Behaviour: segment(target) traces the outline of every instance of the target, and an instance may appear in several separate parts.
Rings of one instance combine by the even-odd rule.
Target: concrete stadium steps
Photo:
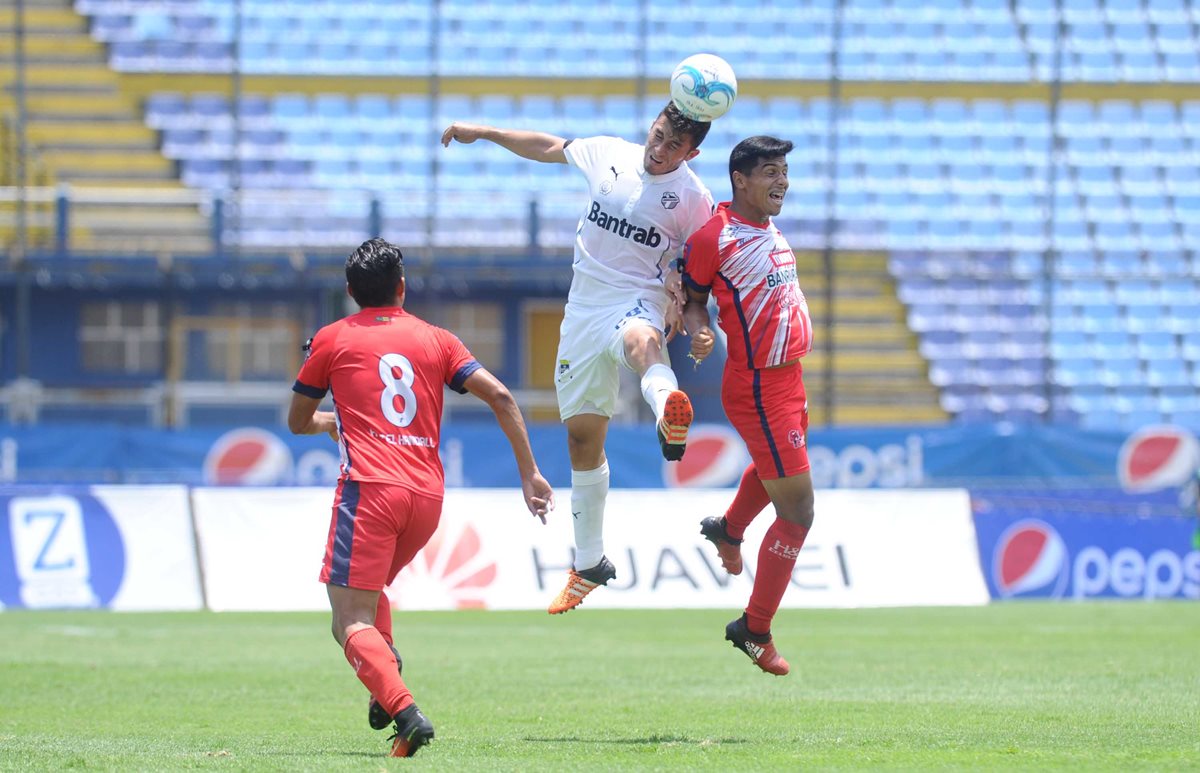
[[[136,153],[126,149],[104,147],[91,150],[61,150],[47,149],[42,151],[44,163],[53,171],[58,179],[66,181],[87,180],[98,175],[109,177],[121,176],[130,179],[166,179],[174,176],[174,163],[157,153]]]
[[[144,190],[148,192],[154,192],[158,191],[170,193],[185,190],[174,177],[163,178],[159,179],[119,177],[108,177],[99,173],[79,182],[89,188],[104,189],[117,189],[121,191],[127,191],[131,189]]]
[[[839,426],[877,426],[931,423],[945,423],[948,419],[947,414],[938,406],[930,406],[894,405],[883,395],[881,401],[873,404],[855,405],[836,404],[831,422],[824,419],[824,407],[813,402],[813,397],[809,397],[810,413],[810,425],[832,424]]]
[[[89,37],[63,37],[57,34],[35,33],[28,33],[24,42],[25,55],[28,62],[35,64],[47,61],[63,62],[76,60],[89,62],[94,62],[96,57],[104,54],[103,45]],[[10,29],[0,40],[0,62],[9,65],[14,64],[16,53],[16,44],[15,35]]]
[[[927,364],[917,350],[918,340],[906,324],[904,307],[897,298],[895,284],[887,269],[887,253],[869,252],[835,252],[832,256],[832,277],[825,276],[824,254],[817,252],[797,253],[798,274],[807,298],[816,333],[816,347],[804,360],[804,377],[812,424],[860,425],[891,424],[944,420],[948,417],[939,405],[937,389],[929,382]],[[832,307],[828,306],[827,294],[832,288]]]
[[[97,124],[90,121],[35,119],[30,121],[27,133],[28,140],[46,152],[57,150],[84,150],[101,145],[113,150],[138,150],[158,141],[154,130],[142,125],[123,123],[112,125]]]
[[[28,0],[24,16],[25,27],[27,143],[54,182],[91,188],[146,188],[151,199],[157,190],[165,196],[184,189],[175,164],[160,153],[157,133],[144,125],[138,93],[123,90],[120,76],[108,66],[106,47],[89,37],[87,20],[75,12],[70,0]],[[71,206],[69,231],[72,249],[90,252],[111,251],[118,254],[141,250],[198,254],[211,250],[209,223],[195,204],[128,205],[113,203],[78,203]],[[12,78],[15,70],[15,6],[13,0],[0,0],[0,81]],[[15,110],[14,95],[6,89],[0,96],[0,111]],[[37,226],[36,243],[45,240],[41,222]]]
[[[29,91],[51,91],[75,93],[92,91],[97,92],[116,91],[119,80],[116,73],[109,69],[102,57],[96,63],[29,63],[25,69],[25,80]],[[15,82],[16,67],[9,61],[0,66],[0,82]]]
[[[26,111],[30,121],[86,121],[90,123],[128,123],[134,125],[144,125],[141,116],[127,97],[115,90],[96,93],[61,93],[54,91],[31,92],[25,97]],[[16,105],[12,94],[4,91],[0,96],[0,111],[15,111]]]
[[[25,0],[23,18],[26,34],[49,33],[86,32],[88,28],[86,19],[74,11],[70,0]],[[16,23],[17,11],[15,0],[0,0],[0,32],[14,32]]]

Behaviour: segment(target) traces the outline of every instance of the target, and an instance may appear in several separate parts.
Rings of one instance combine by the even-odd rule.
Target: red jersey
[[[395,483],[423,492],[442,492],[444,485],[444,474],[438,451],[444,398],[443,384],[463,394],[465,379],[481,367],[457,337],[396,307],[370,308],[321,328],[309,342],[307,355],[292,390],[318,400],[331,390],[340,441],[341,479]]]
[[[743,219],[731,210],[729,202],[722,202],[710,220],[687,240],[684,251],[684,282],[699,291],[713,293],[718,305],[718,323],[726,335],[729,367],[744,369],[768,368],[796,360],[812,350],[812,326],[806,300],[798,285],[794,253],[773,221],[757,223]]]

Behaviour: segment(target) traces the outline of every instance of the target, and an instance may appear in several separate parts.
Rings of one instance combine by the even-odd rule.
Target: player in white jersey
[[[798,285],[794,253],[770,217],[779,214],[788,186],[786,156],[794,144],[774,137],[758,136],[741,141],[731,152],[729,166],[733,200],[721,204],[711,221],[689,238],[685,252],[684,280],[689,296],[683,313],[692,338],[691,355],[699,361],[711,354],[714,339],[706,306],[710,291],[715,295],[728,349],[722,384],[722,403],[729,420],[746,443],[752,460],[724,518],[708,517],[701,522],[701,535],[713,542],[725,569],[734,575],[742,572],[741,542],[746,528],[770,501],[776,509],[776,521],[768,528],[760,547],[752,591],[744,615],[726,625],[726,638],[766,672],[785,676],[790,664],[775,650],[770,628],[813,520],[814,496],[806,447],[808,416],[800,359],[812,349],[812,330],[806,301]]]
[[[547,609],[555,615],[573,609],[594,589],[616,577],[615,568],[604,555],[602,529],[609,474],[604,448],[608,425],[617,405],[620,366],[640,375],[642,395],[655,411],[660,449],[669,462],[682,457],[694,411],[672,372],[665,344],[681,327],[682,294],[673,261],[687,238],[713,215],[712,194],[686,164],[696,156],[711,124],[689,120],[670,102],[652,122],[644,146],[611,136],[570,140],[544,133],[455,122],[443,131],[442,145],[488,140],[522,157],[546,163],[564,163],[576,166],[587,179],[591,199],[578,225],[574,247],[573,278],[561,327],[556,367],[556,391],[562,420],[566,424],[572,471],[572,510],[576,544],[575,561],[565,586]]]

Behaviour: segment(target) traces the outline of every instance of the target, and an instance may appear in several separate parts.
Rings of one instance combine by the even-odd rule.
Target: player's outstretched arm
[[[479,368],[466,379],[464,386],[470,393],[483,401],[491,408],[510,443],[517,463],[526,505],[531,513],[546,523],[545,515],[554,508],[554,497],[552,489],[538,469],[531,447],[526,427],[518,405],[506,386],[484,368]]]
[[[293,434],[302,435],[327,433],[336,442],[338,438],[336,421],[333,413],[317,410],[321,401],[293,391],[287,420],[288,428]]]
[[[688,298],[683,310],[683,316],[685,327],[691,335],[691,344],[690,355],[697,364],[710,355],[714,347],[715,341],[715,336],[710,326],[710,319],[708,309],[708,293],[697,291],[690,287],[686,287]]]
[[[490,141],[521,157],[545,163],[567,163],[564,147],[567,141],[563,138],[546,133],[524,130],[504,129],[490,126],[460,122],[455,122],[446,128],[441,137],[441,143],[447,148],[453,140],[463,144],[469,144],[481,139]]]

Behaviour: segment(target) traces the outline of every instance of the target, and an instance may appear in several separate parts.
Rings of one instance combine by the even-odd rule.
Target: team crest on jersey
[[[800,448],[804,447],[806,442],[804,434],[800,431],[796,429],[791,429],[788,433],[788,439],[790,444],[795,448]]]
[[[599,192],[603,195],[608,195],[613,189],[613,183],[606,180],[600,183]]]
[[[558,374],[560,377],[567,373],[569,369],[570,365],[569,360],[559,360],[558,367]]]
[[[668,210],[672,210],[678,206],[680,200],[676,193],[669,191],[663,194],[660,200],[663,207]]]

